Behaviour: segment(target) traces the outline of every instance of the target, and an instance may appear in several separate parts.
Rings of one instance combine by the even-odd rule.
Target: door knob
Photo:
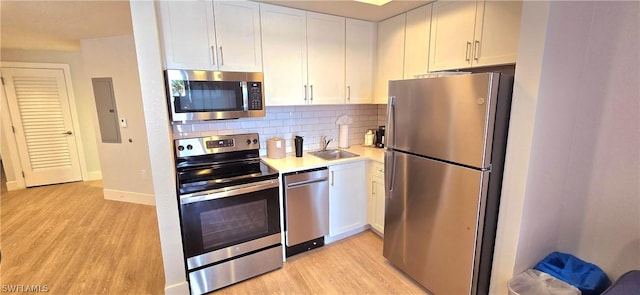
[[[72,131],[66,131],[68,132],[64,132],[61,134],[66,135],[72,135],[73,134]]]

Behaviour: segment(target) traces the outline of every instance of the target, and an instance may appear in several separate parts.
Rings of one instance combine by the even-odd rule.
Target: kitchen
[[[516,193],[528,186],[520,181],[527,178],[527,169],[523,169],[521,165],[535,167],[539,164],[533,161],[529,164],[528,155],[525,151],[525,158],[519,158],[514,156],[522,156],[517,153],[513,154],[512,163],[513,166],[509,166],[509,157],[507,160],[506,171],[507,177],[512,177],[510,183],[505,179],[505,187],[503,191],[514,193],[522,198],[511,198],[507,199],[505,206],[511,205],[516,207],[506,207],[506,210],[501,210],[502,214],[506,214],[506,220],[518,221],[502,223],[504,236],[500,236],[501,229],[499,224],[498,244],[495,250],[503,254],[498,257],[494,263],[494,273],[499,274],[496,276],[498,290],[503,290],[507,280],[518,270],[522,270],[522,265],[516,267],[516,263],[527,265],[532,263],[547,251],[547,249],[520,249],[523,245],[527,245],[539,235],[546,235],[546,232],[535,231],[533,223],[535,219],[528,214],[533,214],[539,210],[545,210],[558,202],[549,197],[541,199],[535,198],[523,197],[528,194],[523,191]],[[147,118],[147,124],[151,161],[154,189],[156,193],[156,205],[158,212],[161,235],[161,239],[164,241],[163,246],[167,243],[172,244],[165,239],[181,235],[177,231],[177,218],[176,216],[177,208],[175,204],[171,205],[160,200],[175,200],[175,195],[168,193],[173,191],[175,187],[168,179],[172,179],[174,177],[168,173],[173,170],[170,163],[160,160],[170,158],[173,156],[172,148],[168,143],[172,137],[168,130],[164,130],[168,124],[152,122],[148,120],[159,121],[168,120],[168,118]],[[134,36],[136,39],[136,44],[142,44],[135,49],[146,53],[144,54],[138,54],[138,60],[140,72],[143,97],[143,103],[145,110],[145,114],[166,113],[166,104],[161,100],[155,98],[160,97],[164,97],[164,90],[158,86],[163,79],[158,72],[154,69],[163,67],[153,58],[144,58],[150,56],[160,56],[159,49],[153,46],[145,47],[144,44],[158,44],[158,40],[154,38],[155,33],[149,34],[146,30],[153,32],[156,29],[144,24],[155,23],[146,17],[154,17],[153,9],[140,2],[132,6],[134,25]],[[536,83],[540,83],[540,72],[545,73],[546,80],[554,77],[550,71],[557,69],[549,65],[541,62],[544,51],[542,46],[545,36],[546,31],[538,28],[541,26],[524,26],[520,29],[527,34],[519,33],[528,36],[533,40],[526,40],[520,39],[520,43],[524,43],[526,46],[520,45],[516,73],[516,81],[519,76],[518,69],[524,68],[529,70],[520,73],[522,77],[522,86],[539,88]],[[541,131],[539,129],[533,130],[533,125],[543,124],[543,121],[533,120],[536,116],[536,104],[529,105],[530,100],[515,101],[512,113],[512,118],[529,119],[529,121],[522,123],[513,123],[518,121],[512,120],[510,128],[513,132],[514,128],[519,132],[511,133],[515,142],[519,144],[513,147],[517,150],[523,149],[528,152],[535,142],[537,149],[531,149],[530,153],[534,153],[544,152],[552,156],[555,154],[551,151],[544,148],[550,148],[550,145],[545,145],[546,141],[537,141],[542,139],[537,137],[544,135],[536,133],[539,132],[554,130],[550,125]],[[563,28],[561,14],[564,13],[568,14],[576,7],[566,7],[561,4],[548,4],[552,8],[546,7],[542,4],[524,4],[525,8],[523,11],[523,23],[529,24],[538,22],[540,17],[548,17],[549,27],[553,24],[557,25]],[[165,249],[165,275],[167,287],[173,286],[181,289],[185,285],[180,285],[184,280],[184,273],[175,272],[176,269],[185,269],[181,267],[182,261],[180,250],[173,249]],[[542,103],[537,108],[545,107],[545,109],[539,109],[538,111],[546,110],[550,116],[559,120],[558,125],[562,126],[566,123],[559,118],[563,111],[573,114],[574,111],[567,106],[563,109],[557,109]],[[368,112],[375,111],[376,115],[375,123],[366,128],[372,128],[379,125],[377,117],[379,112],[376,106],[375,110],[367,109],[354,111],[357,113],[359,111]],[[542,247],[555,248],[556,243],[553,238],[545,243],[533,243],[533,245],[542,245]],[[285,116],[287,112],[298,112],[298,107],[288,108],[286,107],[276,107]],[[564,48],[561,40],[557,39],[546,40],[551,44],[557,44],[550,41],[558,42],[559,48],[551,47],[559,50]],[[579,7],[588,11],[595,8],[586,4]],[[524,90],[516,85],[514,92],[514,97],[517,97],[518,91]],[[559,165],[576,165],[576,163],[568,163],[565,161],[558,161]],[[612,91],[623,91],[626,89],[633,90],[629,88],[622,87],[613,89]],[[588,109],[593,114],[599,114],[600,109]],[[637,96],[635,92],[626,93],[624,91],[621,96],[635,95]],[[320,112],[324,111],[337,113],[337,108],[319,111]],[[519,103],[526,103],[530,108],[523,109],[523,104],[518,107]],[[547,14],[550,12],[544,9],[549,9],[561,15]],[[558,88],[546,89],[548,95]],[[578,133],[574,136],[586,136],[591,134]],[[569,14],[576,19],[583,20],[577,15]],[[633,78],[636,73],[632,71],[628,77]],[[590,211],[591,216],[600,216],[599,214]],[[548,222],[557,221],[560,217],[557,216]],[[562,142],[563,136],[558,135],[558,142]],[[570,48],[580,52],[585,49],[575,48]],[[631,112],[634,108],[632,106],[625,107]],[[566,239],[563,243],[571,243],[572,240]],[[573,31],[563,33],[573,36]],[[576,65],[581,65],[580,60],[575,60]],[[352,136],[353,139],[360,140],[361,137]],[[555,159],[564,159],[557,154]],[[579,181],[583,178],[573,178],[574,181]],[[336,138],[337,134],[333,133],[330,137]],[[631,59],[623,61],[630,62],[637,62]],[[524,211],[523,217],[517,214],[518,209],[521,215]],[[572,28],[578,32],[583,32],[577,28]],[[542,38],[534,42],[536,36]],[[588,247],[581,243],[581,245],[588,248],[583,251],[589,251]],[[528,92],[528,95],[537,95],[537,92],[532,94]],[[555,233],[557,239],[561,233]],[[633,176],[633,170],[631,170],[629,175]],[[237,125],[231,125],[232,128],[237,128]],[[579,204],[585,204],[585,201],[580,201]],[[309,107],[301,107],[307,111]],[[518,242],[518,234],[522,241]],[[629,51],[634,48],[632,43]],[[557,184],[549,187],[559,187]],[[515,213],[518,216],[508,216]],[[523,82],[535,83],[530,85]],[[267,139],[261,136],[262,141]],[[580,227],[580,222],[575,226]],[[560,50],[560,52],[566,53],[568,52]],[[155,55],[147,55],[153,52]],[[527,204],[523,206],[525,199]],[[513,201],[520,204],[512,204]],[[600,232],[597,234],[601,235],[604,233]],[[496,293],[501,293],[501,291],[496,291]],[[575,44],[581,44],[579,41]],[[555,194],[549,194],[550,197]],[[628,208],[634,206],[625,206]],[[569,248],[568,244],[564,246]],[[539,114],[541,117],[544,113]],[[592,254],[596,257],[599,255]],[[154,80],[156,83],[154,87]]]

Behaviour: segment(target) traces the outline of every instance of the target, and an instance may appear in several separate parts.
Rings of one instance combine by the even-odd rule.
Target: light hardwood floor
[[[382,255],[382,239],[371,231],[365,232],[311,251],[288,258],[282,269],[271,272],[244,282],[227,287],[216,292],[220,294],[427,294],[425,290],[389,265]]]
[[[1,200],[1,242],[2,258],[0,273],[0,282],[4,285],[46,285],[50,294],[161,294],[165,288],[155,207],[128,203],[103,200],[101,182],[73,183],[32,188],[2,193]]]
[[[164,279],[155,208],[150,206],[103,200],[101,182],[79,182],[1,193],[1,231],[2,261],[0,265],[0,284],[5,285],[46,285],[50,294],[162,294],[164,290]],[[283,268],[219,290],[214,293],[225,294],[426,294],[425,290],[389,265],[382,256],[382,241],[380,237],[369,231],[309,252],[290,257]]]

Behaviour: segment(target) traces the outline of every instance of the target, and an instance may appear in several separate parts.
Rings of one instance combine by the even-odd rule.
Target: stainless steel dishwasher
[[[329,234],[329,196],[328,169],[326,167],[315,169],[295,172],[284,175],[284,184],[285,227],[286,255],[287,257],[312,249],[323,246],[324,244],[324,236]]]

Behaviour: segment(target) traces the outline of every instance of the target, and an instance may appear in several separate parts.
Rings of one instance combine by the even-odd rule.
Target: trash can
[[[582,260],[579,258],[567,253],[556,252],[552,252],[535,266],[534,269],[544,272],[577,288],[585,295],[600,295],[611,283],[605,272],[596,265]]]
[[[530,269],[512,278],[508,283],[508,289],[509,295],[581,295],[580,290],[550,275],[540,271],[532,269]]]

